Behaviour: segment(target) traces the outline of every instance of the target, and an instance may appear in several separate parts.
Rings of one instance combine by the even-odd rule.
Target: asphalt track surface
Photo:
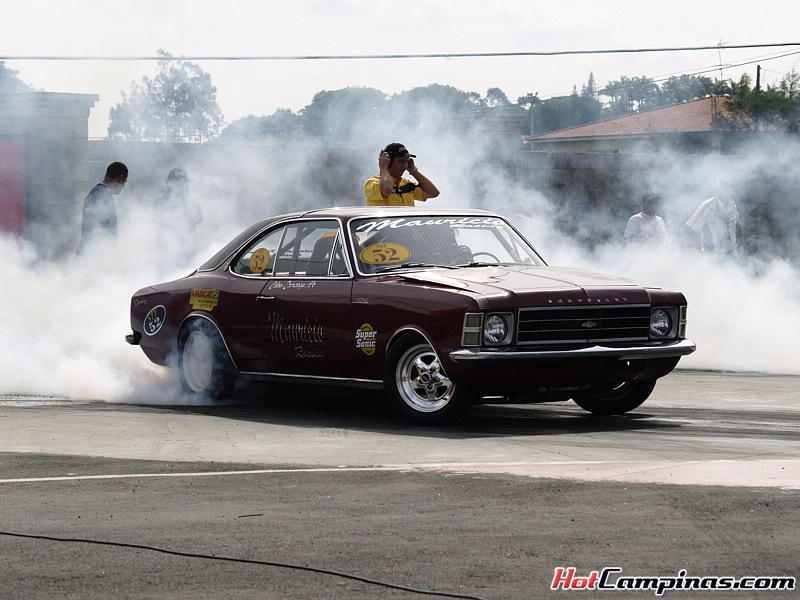
[[[611,569],[607,584],[632,586],[636,579],[679,588],[691,580],[765,587],[773,576],[788,579],[795,589],[772,590],[670,589],[662,595],[671,598],[798,598],[800,542],[800,377],[678,370],[660,381],[652,397],[639,410],[622,417],[594,418],[571,403],[521,406],[477,406],[454,427],[424,428],[400,423],[374,397],[273,390],[265,401],[258,393],[223,406],[151,406],[146,397],[119,404],[55,398],[0,396],[0,598],[453,598],[520,599],[555,597],[602,598],[657,597],[656,589],[590,590],[591,573]],[[551,591],[557,569],[575,568],[574,591]]]

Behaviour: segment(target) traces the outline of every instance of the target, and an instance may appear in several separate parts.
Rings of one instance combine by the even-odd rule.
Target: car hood
[[[517,293],[544,291],[559,291],[583,289],[589,291],[602,289],[625,290],[643,289],[642,286],[628,279],[601,273],[566,267],[540,266],[487,266],[453,269],[442,269],[404,273],[399,276],[404,280],[464,290],[487,296],[503,293],[512,290]]]

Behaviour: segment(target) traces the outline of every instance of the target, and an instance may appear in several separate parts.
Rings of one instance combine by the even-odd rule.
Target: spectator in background
[[[78,255],[83,253],[89,246],[101,241],[111,244],[116,242],[118,233],[117,212],[114,197],[122,191],[127,181],[128,175],[128,168],[123,162],[112,162],[107,168],[103,181],[95,186],[85,198],[82,213],[81,237],[77,251]]]
[[[379,154],[379,174],[367,180],[364,185],[365,198],[367,206],[414,206],[416,201],[425,201],[429,198],[436,198],[440,193],[436,186],[425,176],[421,173],[415,162],[416,155],[410,154],[404,145],[399,143],[390,143]],[[402,176],[406,171],[415,178],[416,182],[407,179]]]
[[[715,195],[701,203],[686,223],[686,227],[690,230],[699,242],[699,249],[704,252],[712,251],[718,254],[742,253],[744,248],[743,235],[743,229],[736,203],[733,197],[733,181],[723,177],[718,177],[715,183]]]
[[[203,214],[200,206],[193,202],[190,196],[188,175],[185,169],[176,167],[169,172],[166,179],[166,190],[162,197],[155,204],[156,213],[161,225],[159,233],[159,245],[167,259],[171,262],[172,266],[183,267],[189,266],[195,257],[197,249],[196,232],[198,224],[203,220]]]
[[[639,243],[667,247],[671,241],[667,232],[664,219],[656,214],[662,197],[652,192],[646,192],[642,198],[642,207],[640,212],[630,217],[624,233],[623,240],[627,243]]]

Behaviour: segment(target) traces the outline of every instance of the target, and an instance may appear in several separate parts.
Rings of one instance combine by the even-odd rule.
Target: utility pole
[[[530,93],[526,94],[525,98],[525,102],[529,105],[529,125],[530,135],[535,135],[534,116],[534,109],[541,101],[538,97],[538,92],[535,93]]]
[[[756,92],[760,92],[760,85],[761,69],[760,65],[757,65],[756,83],[755,90]]]

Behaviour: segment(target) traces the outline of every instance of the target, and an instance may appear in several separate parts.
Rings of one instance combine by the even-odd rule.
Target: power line
[[[706,50],[719,50],[789,47],[800,47],[800,42],[787,42],[785,43],[696,46],[628,49],[606,49],[504,52],[452,53],[335,55],[272,55],[250,56],[111,56],[97,55],[93,56],[19,55],[0,56],[0,60],[63,61],[196,61],[260,61],[351,60],[418,59],[443,58],[449,59],[458,58],[488,58],[538,56],[554,56],[675,52],[686,52]]]
[[[780,54],[765,56],[753,59],[749,59],[734,63],[727,63],[723,65],[713,65],[706,67],[702,67],[673,74],[657,76],[644,82],[631,83],[618,89],[632,89],[653,83],[663,83],[674,77],[681,75],[692,77],[720,70],[720,66],[729,70],[737,67],[766,62],[800,54],[800,50]],[[539,99],[544,100],[566,96],[570,92],[561,92],[559,93],[550,93],[542,95]],[[602,96],[605,87],[598,88],[597,92]],[[781,75],[787,75],[785,73],[774,71],[769,72]]]
[[[795,51],[777,56],[769,57],[765,57],[754,59],[750,59],[745,61],[723,65],[723,68],[728,69],[764,62],[798,54],[800,54],[800,51]],[[720,69],[720,65],[715,66],[711,66],[684,73],[682,75],[694,76],[713,72]],[[663,76],[652,79],[646,83],[662,83],[667,81],[674,76]],[[774,71],[777,74],[786,74]]]

